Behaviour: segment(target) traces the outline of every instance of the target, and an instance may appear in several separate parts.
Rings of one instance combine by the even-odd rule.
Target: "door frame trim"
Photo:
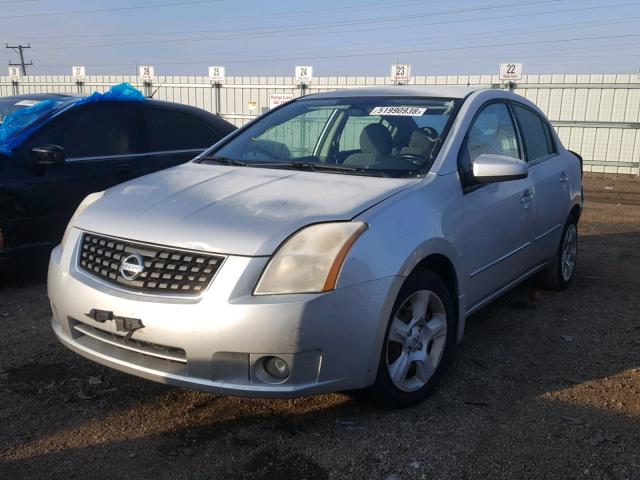
[[[558,224],[553,227],[539,235],[534,238],[534,242],[536,242],[560,228],[561,228],[562,224]]]
[[[486,305],[490,303],[497,298],[536,273],[547,265],[550,259],[547,260],[528,270],[514,280],[499,288],[495,291],[473,305],[465,312],[465,319],[479,310]]]
[[[524,244],[511,251],[499,258],[480,268],[469,274],[469,278],[473,278],[479,274],[487,270],[501,262],[505,260],[522,251],[531,245],[530,240]]]

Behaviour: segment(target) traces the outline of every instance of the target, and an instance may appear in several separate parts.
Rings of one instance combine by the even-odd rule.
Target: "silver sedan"
[[[143,177],[87,197],[75,213],[62,242],[51,254],[48,289],[53,312],[52,329],[63,344],[93,361],[158,382],[232,395],[290,397],[332,391],[366,389],[380,403],[399,407],[422,401],[442,376],[453,346],[463,338],[466,318],[531,275],[548,288],[565,289],[571,281],[577,258],[577,225],[582,209],[581,158],[565,149],[542,112],[529,101],[509,91],[407,86],[331,92],[300,98],[274,109],[222,140],[190,163]]]

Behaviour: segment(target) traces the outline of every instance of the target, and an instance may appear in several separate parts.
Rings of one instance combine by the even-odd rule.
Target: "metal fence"
[[[525,75],[523,80],[514,85],[514,91],[536,103],[547,115],[557,130],[566,147],[581,154],[585,161],[585,171],[640,175],[640,78],[636,75],[594,74],[575,75],[563,74],[559,75]],[[87,76],[83,84],[78,84],[69,76],[30,76],[22,78],[19,83],[12,83],[8,77],[0,77],[0,97],[16,93],[52,92],[63,93],[87,93],[107,90],[110,86],[122,82],[130,82],[155,98],[189,104],[221,115],[236,125],[242,125],[269,107],[269,94],[284,93],[296,96],[339,89],[380,85],[391,85],[392,81],[386,77],[317,77],[308,85],[299,85],[293,77],[227,77],[225,83],[212,85],[207,77],[191,76],[157,76],[153,84],[144,84],[137,76],[107,75]],[[495,87],[500,84],[498,77],[490,75],[461,75],[457,76],[414,76],[409,84],[419,85],[463,85]]]

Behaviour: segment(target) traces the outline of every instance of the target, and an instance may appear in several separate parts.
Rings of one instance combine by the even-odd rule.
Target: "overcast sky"
[[[226,65],[228,75],[292,75],[295,64],[314,65],[315,75],[388,75],[390,63],[411,63],[413,75],[496,73],[501,61],[524,62],[524,73],[637,73],[640,59],[637,53],[640,46],[640,0],[476,0],[436,1],[326,0],[317,2],[240,0],[198,1],[179,0],[101,1],[55,0],[0,0],[0,41],[12,43],[30,43],[32,47],[25,56],[36,64],[28,71],[34,74],[69,73],[71,65],[87,65],[87,73],[134,74],[136,64],[153,64],[157,74],[206,75],[207,65]],[[18,59],[14,52],[1,48],[0,60],[5,64]]]

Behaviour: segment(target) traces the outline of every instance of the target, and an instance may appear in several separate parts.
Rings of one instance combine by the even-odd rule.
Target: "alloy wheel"
[[[399,389],[406,392],[412,392],[421,389],[430,379],[439,365],[445,349],[447,332],[447,318],[443,303],[439,296],[431,290],[420,290],[408,297],[397,310],[391,322],[386,345],[386,360],[389,376],[394,385]]]
[[[572,223],[568,226],[563,240],[561,264],[562,275],[565,282],[568,282],[572,276],[575,267],[577,255],[577,240],[578,238],[576,225]]]

